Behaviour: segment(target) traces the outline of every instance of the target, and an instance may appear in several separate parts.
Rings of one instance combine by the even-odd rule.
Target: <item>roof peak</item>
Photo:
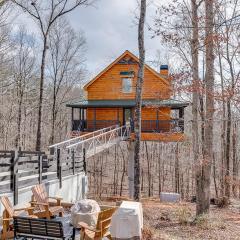
[[[128,54],[131,57],[137,62],[139,62],[139,58],[134,54],[130,51],[129,50],[125,50],[123,53],[110,64],[102,71],[95,77],[84,86],[85,91],[91,84],[95,82],[99,77],[110,69],[121,60],[124,56]],[[158,77],[167,84],[169,85],[169,81],[167,80],[163,77],[156,71],[148,65],[145,62],[144,66],[155,75]]]

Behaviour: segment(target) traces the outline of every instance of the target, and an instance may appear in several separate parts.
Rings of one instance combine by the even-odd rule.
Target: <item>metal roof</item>
[[[70,102],[65,105],[68,107],[73,107],[77,108],[82,107],[134,107],[135,105],[135,100],[120,99],[118,100],[81,100],[83,99],[71,102]],[[150,99],[148,100],[144,99],[142,102],[142,106],[145,107],[149,106],[150,107],[167,107],[176,108],[187,107],[189,104],[189,102],[186,102],[174,99],[160,100],[154,100]]]

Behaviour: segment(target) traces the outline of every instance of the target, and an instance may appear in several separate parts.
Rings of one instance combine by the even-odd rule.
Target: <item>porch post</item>
[[[74,113],[74,108],[72,106],[71,111],[72,109],[71,114],[71,127],[72,131],[74,131],[73,127],[74,125],[73,121]]]
[[[85,117],[84,114],[85,116],[84,112],[84,108],[82,108],[82,120],[85,120]]]
[[[79,126],[81,132],[83,129],[82,115],[82,109],[80,106],[79,111]]]
[[[179,120],[177,121],[180,121],[178,125],[180,124],[180,128],[181,128],[183,132],[184,130],[184,108],[180,108],[179,111]]]
[[[157,121],[156,119],[157,128],[157,132],[160,132],[159,125],[159,109],[157,107],[157,116],[156,117]]]
[[[121,126],[119,119],[119,108],[117,108],[117,121],[120,127],[120,124]]]
[[[96,129],[96,108],[94,108],[94,132]]]
[[[181,108],[179,110],[179,118],[184,118],[184,110],[185,109]]]
[[[85,117],[85,110],[86,109],[82,108],[82,115],[83,125],[83,129],[86,129],[87,127],[87,121],[84,120],[86,120]]]

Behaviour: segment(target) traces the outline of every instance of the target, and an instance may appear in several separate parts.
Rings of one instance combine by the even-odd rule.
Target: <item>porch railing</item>
[[[162,133],[173,132],[178,132],[183,133],[184,131],[184,120],[182,119],[172,119],[170,120],[142,120],[142,132],[158,132]],[[116,120],[95,120],[97,121],[92,120],[88,121],[89,120],[82,120],[84,121],[79,120],[75,120],[73,121],[72,130],[75,131],[81,131],[90,132],[94,131],[114,125],[120,125],[120,122]],[[131,128],[133,131],[134,127],[133,121],[131,121]]]
[[[99,130],[105,128],[115,125],[120,125],[120,122],[117,120],[73,120],[72,127],[72,131],[82,131],[89,132]]]
[[[142,132],[158,132],[162,133],[171,132],[178,132],[183,133],[184,131],[184,120],[182,119],[172,119],[170,120],[142,120]]]

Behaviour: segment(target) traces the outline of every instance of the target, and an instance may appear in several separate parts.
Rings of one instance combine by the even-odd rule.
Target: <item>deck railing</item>
[[[169,120],[142,120],[142,132],[156,132],[163,133],[172,132],[176,133],[178,132],[183,133],[184,131],[184,120],[182,119],[173,119]]]
[[[81,131],[90,132],[98,130],[109,127],[115,125],[120,125],[120,122],[117,120],[73,120],[72,127],[72,131]]]
[[[11,192],[13,193],[14,204],[18,204],[18,189],[34,185],[40,183],[58,179],[60,188],[61,188],[62,184],[62,178],[66,176],[73,175],[80,173],[85,172],[83,159],[71,158],[71,160],[62,158],[60,162],[59,155],[57,159],[50,155],[47,155],[43,152],[23,151],[19,150],[13,151],[0,151],[0,194]]]
[[[184,120],[182,119],[172,119],[170,120],[142,120],[142,132],[160,132],[158,133],[165,132],[178,132],[183,133],[184,131]],[[73,126],[72,130],[75,131],[81,131],[90,132],[94,131],[114,125],[120,125],[120,122],[116,120],[95,120],[97,121],[91,120],[90,121],[86,120],[81,121],[79,120],[73,120]],[[131,125],[133,131],[133,128],[134,130],[133,124],[134,126],[133,122]]]

